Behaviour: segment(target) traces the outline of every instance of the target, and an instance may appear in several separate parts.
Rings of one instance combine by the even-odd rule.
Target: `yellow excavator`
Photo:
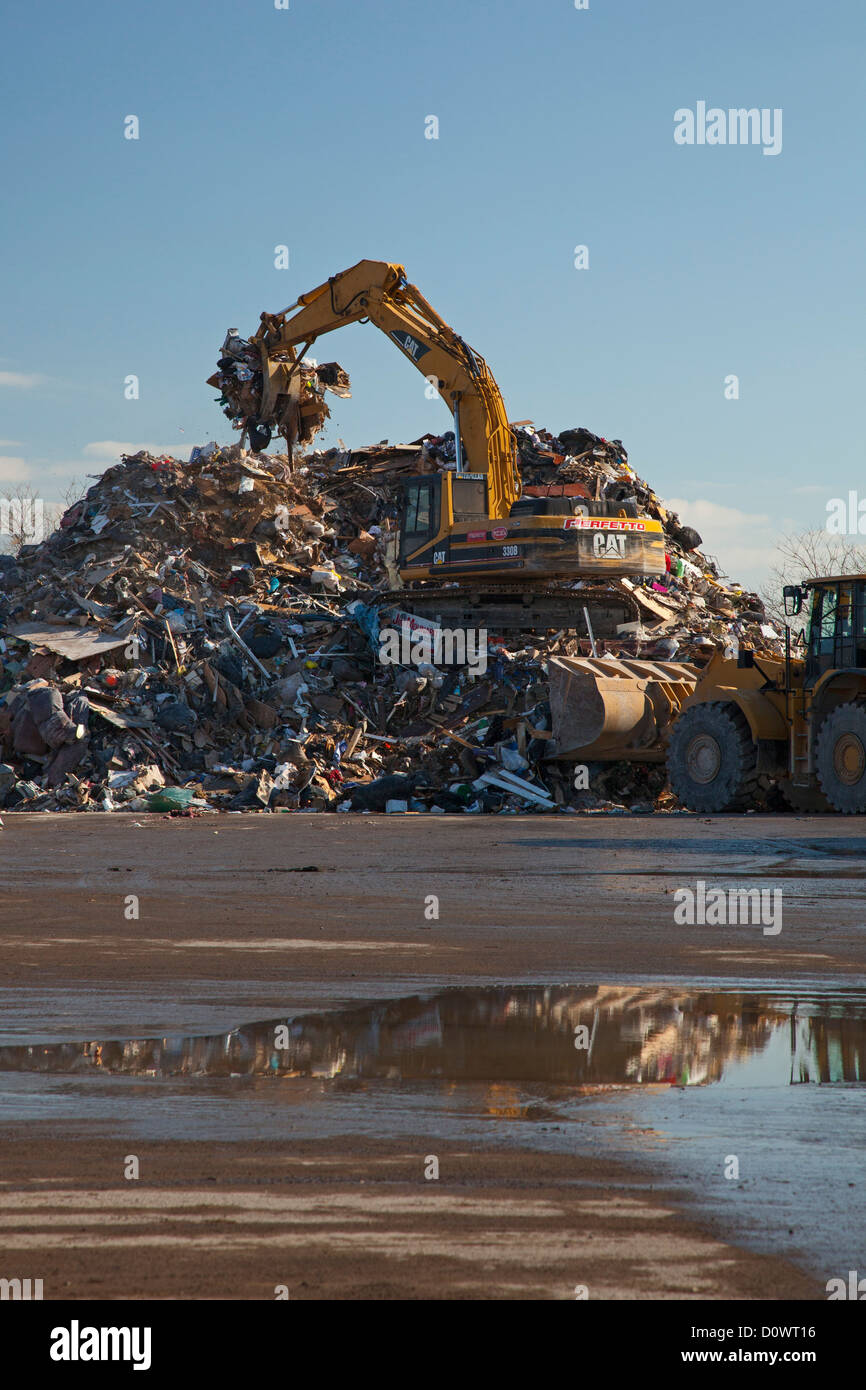
[[[262,313],[259,330],[246,343],[260,354],[243,421],[254,449],[266,447],[274,428],[290,439],[289,422],[298,420],[306,356],[317,338],[351,322],[373,322],[433,385],[453,416],[455,469],[411,476],[400,483],[398,559],[402,583],[411,587],[412,611],[454,624],[529,629],[582,626],[586,621],[596,636],[614,636],[618,625],[639,619],[639,610],[627,590],[582,585],[579,590],[545,587],[551,581],[655,577],[665,574],[665,540],[661,522],[639,514],[636,506],[600,499],[522,496],[517,447],[499,388],[482,356],[449,327],[406,276],[402,265],[364,259],[305,294],[280,314]],[[222,386],[219,374],[209,382]],[[379,603],[395,595],[377,595]]]

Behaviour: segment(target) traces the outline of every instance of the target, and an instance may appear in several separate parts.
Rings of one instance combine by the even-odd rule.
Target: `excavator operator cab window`
[[[400,561],[403,562],[426,542],[431,540],[438,534],[441,481],[439,477],[431,476],[407,481],[403,486],[401,513]]]

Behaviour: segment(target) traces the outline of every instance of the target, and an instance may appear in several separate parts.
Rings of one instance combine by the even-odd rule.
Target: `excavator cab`
[[[401,566],[406,565],[410,557],[431,544],[438,534],[440,527],[443,474],[432,474],[408,478],[402,483],[399,507],[399,562]]]

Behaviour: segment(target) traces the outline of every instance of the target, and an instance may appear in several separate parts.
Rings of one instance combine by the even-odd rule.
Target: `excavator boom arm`
[[[436,389],[454,416],[458,471],[486,475],[490,516],[504,519],[521,491],[516,449],[501,393],[484,359],[450,328],[415,287],[407,282],[402,265],[364,260],[300,297],[296,305],[277,315],[261,314],[262,324],[254,339],[260,346],[264,379],[262,414],[268,416],[287,380],[297,368],[297,347],[303,344],[308,349],[317,338],[347,323],[370,320],[388,336]]]

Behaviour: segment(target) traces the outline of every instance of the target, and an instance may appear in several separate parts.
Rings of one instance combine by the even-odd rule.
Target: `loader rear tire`
[[[818,735],[816,753],[816,772],[821,789],[834,809],[843,814],[866,813],[866,705],[847,703],[837,707],[828,714],[821,725]]]
[[[667,755],[668,778],[671,789],[684,806],[694,811],[714,813],[747,809],[754,805],[759,786],[757,767],[757,750],[747,721],[737,706],[730,702],[709,702],[693,706],[681,713],[674,724]]]

